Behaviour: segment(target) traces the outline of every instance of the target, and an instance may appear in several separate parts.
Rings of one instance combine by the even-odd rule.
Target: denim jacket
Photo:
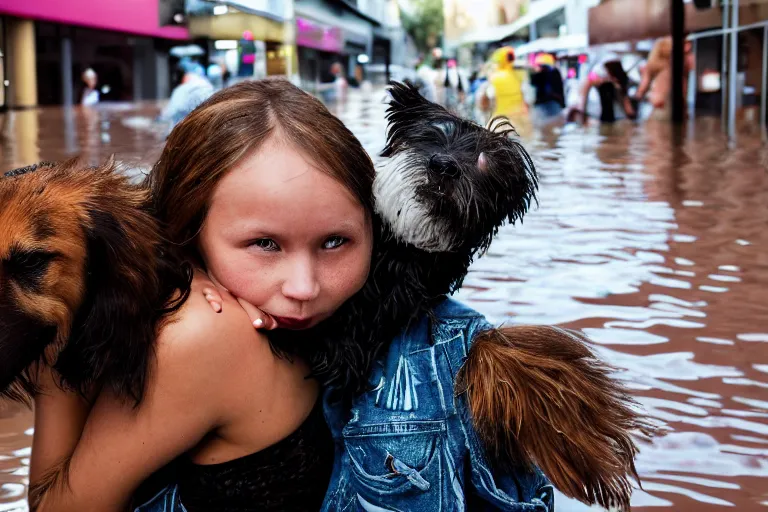
[[[446,512],[473,511],[550,512],[554,510],[553,488],[539,471],[493,472],[480,441],[472,426],[465,398],[454,394],[454,380],[467,355],[474,333],[491,326],[482,315],[454,300],[448,299],[435,309],[435,324],[425,318],[393,341],[386,355],[377,363],[371,375],[372,390],[356,399],[351,410],[331,401],[326,391],[324,398],[324,412],[335,442],[336,450],[334,468],[321,512]],[[171,486],[135,511],[140,512],[185,512],[175,486]]]
[[[418,512],[491,511],[550,512],[554,510],[553,488],[539,471],[493,472],[471,422],[465,397],[454,394],[454,379],[467,356],[474,333],[490,326],[482,315],[452,299],[448,299],[436,308],[435,323],[426,318],[393,340],[387,353],[375,366],[369,379],[373,389],[354,400],[351,412],[330,400],[327,392],[324,398],[324,411],[337,448],[334,469],[322,511],[327,512]]]

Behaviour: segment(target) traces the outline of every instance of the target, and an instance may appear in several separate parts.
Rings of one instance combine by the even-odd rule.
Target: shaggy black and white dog
[[[486,249],[502,224],[522,219],[535,197],[538,179],[530,156],[514,137],[514,129],[506,119],[496,119],[489,130],[457,116],[420,96],[415,86],[395,83],[389,87],[388,136],[374,183],[374,195],[380,239],[374,249],[371,273],[363,289],[311,337],[312,344],[303,351],[321,382],[340,391],[341,400],[367,390],[367,378],[373,361],[384,354],[392,339],[410,324],[432,313],[432,309],[460,286],[474,258]],[[466,393],[475,427],[496,459],[538,465],[561,491],[582,501],[627,508],[631,492],[630,477],[636,475],[633,460],[637,450],[629,431],[648,432],[648,424],[633,410],[632,401],[620,383],[610,377],[612,369],[594,357],[580,333],[549,326],[516,326],[483,331],[474,338],[469,355],[457,378],[456,393]],[[276,346],[296,346],[300,334],[272,332]],[[317,338],[322,339],[323,350],[318,350]],[[549,417],[550,421],[526,421]]]

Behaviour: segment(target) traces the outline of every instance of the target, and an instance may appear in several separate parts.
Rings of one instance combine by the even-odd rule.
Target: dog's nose
[[[445,176],[455,178],[459,176],[459,167],[456,161],[450,156],[439,154],[435,154],[430,159],[428,165],[428,169],[432,172],[440,176]]]

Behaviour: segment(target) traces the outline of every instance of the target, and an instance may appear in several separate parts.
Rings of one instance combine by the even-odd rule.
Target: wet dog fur
[[[192,272],[164,250],[159,227],[147,207],[147,192],[129,181],[112,160],[99,167],[89,168],[71,160],[60,164],[44,163],[8,172],[0,177],[0,354],[0,396],[28,403],[34,391],[34,369],[41,360],[53,365],[60,375],[62,385],[85,394],[95,386],[109,385],[118,396],[138,402],[142,399],[151,361],[156,331],[160,322],[179,307],[188,295]]]
[[[404,327],[424,316],[460,286],[474,258],[486,250],[502,224],[521,220],[535,198],[537,177],[531,160],[506,119],[495,119],[488,129],[458,117],[421,97],[413,86],[395,83],[390,86],[388,139],[377,169],[374,191],[377,214],[374,227],[384,233],[374,250],[372,269],[364,288],[335,315],[305,353],[320,381],[353,396],[368,389],[367,376],[372,363]],[[513,326],[483,331],[476,336],[455,384],[457,397],[466,396],[475,426],[492,460],[499,466],[539,466],[558,489],[580,501],[628,509],[632,478],[637,478],[634,462],[637,449],[631,434],[648,435],[651,427],[638,412],[625,387],[612,376],[614,370],[593,355],[583,334],[550,326]]]

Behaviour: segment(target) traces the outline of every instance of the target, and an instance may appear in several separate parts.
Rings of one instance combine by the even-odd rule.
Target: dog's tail
[[[586,503],[629,510],[632,476],[640,482],[633,462],[638,450],[631,436],[631,431],[648,438],[653,432],[652,424],[641,416],[625,387],[611,376],[613,369],[596,358],[585,344],[586,338],[577,332],[549,326],[517,326],[484,331],[475,336],[467,361],[458,374],[456,389],[458,393],[466,392],[473,423],[491,458],[501,465],[537,465],[558,489],[568,496]]]

